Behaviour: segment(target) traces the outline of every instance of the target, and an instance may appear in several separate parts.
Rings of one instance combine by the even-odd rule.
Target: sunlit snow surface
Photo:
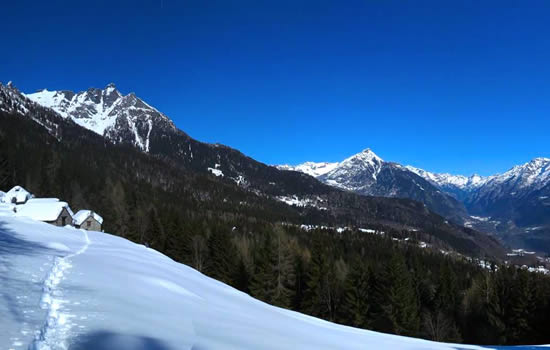
[[[60,228],[25,218],[15,217],[7,210],[0,210],[0,349],[66,349],[107,350],[243,349],[482,349],[481,347],[445,344],[366,331],[338,325],[300,314],[270,306],[212,279],[153,250],[112,235],[69,228]]]

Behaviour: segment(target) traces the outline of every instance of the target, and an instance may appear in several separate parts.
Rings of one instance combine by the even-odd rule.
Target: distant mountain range
[[[504,173],[486,177],[476,175],[468,176],[434,173],[418,168],[384,161],[369,149],[367,149],[338,163],[323,163],[307,162],[296,166],[280,165],[278,169],[299,171],[313,176],[327,184],[361,194],[414,199],[423,203],[432,210],[461,224],[497,234],[510,244],[541,250],[550,251],[550,158],[536,158],[524,164],[516,166]]]
[[[429,208],[439,214],[452,219],[459,223],[464,222],[468,215],[463,204],[452,196],[441,191],[436,185],[404,167],[396,163],[384,161],[368,148],[338,163],[316,163],[308,162],[294,167],[283,165],[279,169],[300,171],[314,176],[326,184],[346,190],[365,195],[404,198],[409,198],[423,203]]]

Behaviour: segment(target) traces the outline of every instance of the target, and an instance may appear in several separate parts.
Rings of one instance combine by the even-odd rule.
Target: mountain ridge
[[[116,143],[129,143],[146,152],[150,151],[150,137],[153,127],[158,128],[178,130],[171,119],[139,98],[132,92],[126,95],[121,94],[114,83],[109,83],[104,89],[92,88],[76,93],[68,90],[50,91],[44,89],[38,92],[24,95],[31,100],[45,107],[51,108],[64,118],[69,118],[81,126],[111,140]]]
[[[332,163],[331,170],[316,176],[320,181],[335,187],[365,195],[402,198],[409,198],[421,202],[437,213],[459,223],[465,222],[467,217],[465,207],[454,198],[442,192],[433,184],[397,163],[385,161],[370,149],[366,148],[362,151],[349,157],[338,163]],[[320,163],[305,163],[292,168],[285,166],[278,166],[279,169],[301,171],[312,174],[316,171],[308,169],[308,165],[315,166]]]
[[[408,179],[422,191],[427,187],[418,183],[418,178],[425,180],[429,185],[461,202],[467,213],[456,219],[462,224],[499,235],[507,242],[519,246],[550,251],[550,158],[538,157],[516,166],[503,173],[484,177],[476,174],[469,176],[435,173],[411,166],[405,166],[390,162],[383,162],[395,172],[406,171],[419,177]],[[363,165],[359,164],[355,168],[348,166],[339,166],[348,159],[359,159],[363,151],[333,166],[333,171],[316,176],[320,180],[330,185],[356,192],[393,197],[405,197],[421,201],[440,214],[448,217],[449,212],[435,206],[433,202],[424,201],[418,195],[418,191],[398,191],[387,186],[378,188],[377,183],[385,176],[379,177],[383,165],[360,179],[356,175],[372,165],[369,160]],[[278,168],[308,172],[307,167],[317,164],[309,162],[296,166],[280,166]],[[411,187],[411,182],[400,182],[402,188],[407,183]]]

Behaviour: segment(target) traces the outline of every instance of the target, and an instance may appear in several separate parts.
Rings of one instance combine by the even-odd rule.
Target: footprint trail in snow
[[[67,339],[70,331],[74,324],[71,319],[75,316],[68,313],[64,306],[68,301],[64,299],[64,292],[61,283],[64,280],[66,273],[72,268],[71,259],[83,253],[88,249],[90,242],[88,235],[86,231],[81,231],[84,235],[85,244],[76,252],[63,257],[56,257],[54,261],[53,265],[44,282],[43,288],[43,292],[39,306],[47,312],[46,319],[39,333],[29,348],[29,350],[43,350],[68,349]]]

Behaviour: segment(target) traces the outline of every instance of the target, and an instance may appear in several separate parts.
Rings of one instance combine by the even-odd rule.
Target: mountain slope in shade
[[[471,213],[488,216],[512,226],[523,227],[530,231],[536,231],[550,225],[550,158],[536,158],[522,165],[516,166],[503,174],[491,176],[485,184],[467,197],[465,202]]]
[[[169,130],[175,131],[175,126],[169,118],[137,97],[134,93],[123,95],[117,90],[114,84],[109,84],[103,89],[92,88],[77,93],[70,91],[49,91],[45,89],[25,96],[31,100],[41,105],[52,109],[65,118],[69,118],[78,124],[117,143],[127,143],[135,146],[146,152],[150,151],[150,139],[153,129],[159,129],[165,132]]]
[[[456,194],[458,198],[462,199],[470,212],[474,215],[490,216],[502,220],[510,220],[517,224],[522,226],[546,223],[539,220],[533,220],[532,216],[538,216],[544,219],[550,217],[550,211],[544,209],[549,206],[546,201],[549,196],[548,189],[550,185],[550,159],[541,157],[532,160],[524,164],[516,166],[504,173],[485,177],[475,175],[468,177],[445,174],[436,174],[412,167],[406,167],[445,191]],[[518,215],[517,210],[523,211],[522,215]]]

